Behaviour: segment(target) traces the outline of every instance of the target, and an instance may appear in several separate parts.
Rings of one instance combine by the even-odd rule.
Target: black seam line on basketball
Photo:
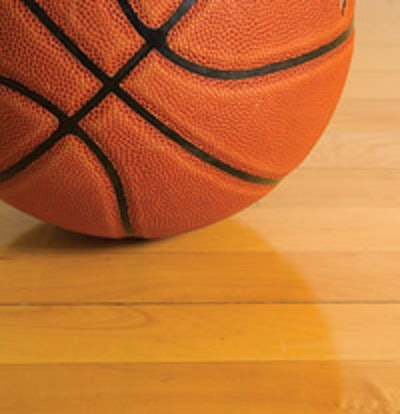
[[[129,21],[139,34],[145,39],[151,29],[150,29],[141,21],[136,13],[130,4],[127,0],[117,0],[119,4],[121,9]]]
[[[222,171],[242,180],[256,184],[269,185],[275,185],[281,181],[281,178],[278,179],[268,178],[253,175],[242,170],[235,168],[228,164],[216,158],[204,151],[185,139],[180,135],[162,122],[152,114],[129,94],[121,88],[116,88],[114,93],[131,108],[154,127],[161,132],[168,138],[177,144],[191,154],[202,161],[213,166]]]
[[[88,69],[99,79],[104,83],[110,80],[110,77],[103,71],[80,49],[48,15],[34,0],[22,0],[23,2],[40,21],[71,54],[83,65]]]
[[[53,132],[49,138],[34,149],[33,151],[10,167],[0,172],[0,183],[4,183],[25,169],[49,150],[63,137],[64,133],[61,129],[61,123],[67,119],[67,115],[56,106],[45,98],[21,84],[6,77],[0,76],[0,84],[13,91],[17,92],[35,102],[52,114],[59,120],[60,126]]]
[[[127,203],[121,180],[115,168],[112,163],[85,131],[80,127],[71,121],[64,112],[45,98],[19,83],[4,77],[0,75],[0,84],[27,97],[57,117],[60,123],[59,127],[52,133],[48,139],[40,144],[31,152],[15,164],[0,173],[0,183],[6,182],[24,170],[50,150],[69,133],[76,135],[82,140],[100,162],[109,178],[114,190],[117,200],[121,221],[125,230],[128,235],[133,235],[133,230],[130,222]]]
[[[164,124],[137,102],[128,94],[115,84],[114,80],[103,72],[69,37],[65,35],[63,31],[58,26],[33,0],[23,0],[49,31],[60,40],[67,50],[71,52],[73,56],[77,57],[80,62],[104,83],[104,87],[74,116],[75,120],[86,115],[107,95],[106,91],[115,93],[121,97],[120,93],[127,99],[126,103],[135,102],[136,105],[131,106],[136,112],[180,146],[199,159],[235,177],[249,182],[266,185],[273,185],[280,181],[280,179],[276,179],[260,177],[235,168],[217,159],[183,138],[180,135]],[[174,21],[178,22],[183,16],[196,2],[192,0],[186,0],[172,17]],[[136,61],[136,66],[146,56],[151,49],[156,46],[147,43],[141,50],[145,51],[144,56]],[[134,12],[125,0],[117,0],[126,4]],[[167,23],[168,27],[172,25]],[[120,72],[124,71],[123,67]],[[125,72],[125,76],[129,73]]]
[[[160,30],[167,36],[167,35],[183,18],[197,2],[197,0],[186,0],[181,3],[181,4],[167,21],[161,26]]]
[[[225,70],[203,66],[188,60],[172,51],[167,44],[166,38],[169,32],[174,26],[168,27],[168,30],[164,32],[160,29],[156,30],[151,29],[143,23],[127,0],[117,0],[121,8],[132,25],[139,33],[152,47],[156,49],[166,58],[170,61],[188,71],[206,77],[224,80],[238,80],[252,78],[274,73],[295,67],[316,59],[335,49],[345,42],[351,35],[353,31],[353,22],[345,31],[332,41],[308,53],[286,60],[272,63],[258,68],[238,70]],[[177,12],[177,23],[190,9],[196,2],[196,0],[187,0],[181,5],[182,13]]]
[[[119,209],[120,216],[124,229],[128,236],[132,236],[134,235],[129,215],[128,205],[123,186],[121,179],[116,169],[112,163],[100,148],[80,126],[76,126],[74,132],[79,137],[95,156],[106,171],[107,174],[113,186]]]
[[[346,12],[347,6],[347,0],[344,0],[342,6],[342,15],[344,16]]]
[[[184,0],[181,4],[168,20],[159,28],[153,29],[144,24],[131,5],[127,0],[118,0],[121,9],[131,24],[136,30],[146,41],[151,47],[157,49],[166,44],[166,38],[168,34],[190,10],[197,1],[198,0]]]
[[[127,64],[122,67],[115,76],[105,83],[103,87],[73,115],[67,122],[71,123],[76,124],[80,121],[94,109],[108,96],[113,92],[116,86],[118,86],[121,81],[125,79],[134,68],[149,54],[150,48],[146,43],[130,60]]]
[[[140,50],[120,69],[114,77],[108,75],[89,57],[80,49],[78,45],[74,43],[40,6],[33,0],[22,0],[32,12],[41,22],[62,44],[79,62],[103,83],[102,88],[75,114],[70,118],[70,122],[78,122],[99,104],[108,94],[112,92],[113,87],[121,82],[148,54],[151,48],[148,44],[144,44]]]
[[[65,135],[65,131],[58,129],[54,131],[48,139],[40,144],[31,152],[26,156],[10,167],[0,173],[0,184],[10,180],[15,176],[23,171],[27,168],[33,163],[54,147]]]
[[[22,0],[31,11],[39,20],[71,54],[74,57],[87,69],[106,86],[121,82],[140,62],[148,54],[150,47],[146,44],[121,68],[113,78],[106,73],[89,57],[84,53],[74,41],[67,36],[64,32],[39,5],[33,0]]]
[[[62,110],[45,98],[39,94],[31,90],[22,84],[14,80],[4,76],[0,75],[0,85],[3,85],[9,89],[27,97],[52,114],[61,121],[65,121],[68,117]]]
[[[332,41],[310,52],[287,60],[276,62],[260,67],[252,69],[236,70],[225,70],[208,67],[197,64],[188,60],[172,51],[166,43],[157,49],[164,57],[178,66],[188,71],[204,77],[212,78],[222,80],[240,80],[258,77],[290,69],[294,67],[299,66],[316,59],[334,50],[344,43],[351,35],[353,31],[353,23],[352,25]]]

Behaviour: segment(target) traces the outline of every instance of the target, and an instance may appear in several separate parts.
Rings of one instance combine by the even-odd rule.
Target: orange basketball
[[[347,75],[353,47],[353,0],[39,0],[0,0],[0,149],[0,197],[8,203],[39,218],[70,230],[103,237],[120,238],[132,235],[145,238],[163,237],[197,228],[222,219],[246,207],[269,192],[306,157],[327,125],[339,98]]]

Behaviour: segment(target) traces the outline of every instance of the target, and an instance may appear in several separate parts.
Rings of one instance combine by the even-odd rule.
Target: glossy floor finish
[[[202,414],[306,414],[321,413],[398,414],[400,410],[400,2],[385,0],[359,0],[358,10],[358,48],[345,96],[322,141],[304,165],[266,199],[236,217],[209,228],[169,240],[145,243],[101,241],[77,236],[40,223],[0,204],[0,413],[59,414],[69,413]]]

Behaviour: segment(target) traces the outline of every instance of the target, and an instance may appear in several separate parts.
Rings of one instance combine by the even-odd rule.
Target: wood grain
[[[98,240],[71,234],[42,223],[1,203],[0,208],[0,412],[10,414],[132,414],[243,414],[400,414],[400,59],[400,2],[396,0],[359,0],[358,5],[356,54],[343,98],[328,129],[310,157],[268,197],[236,216],[217,225],[168,240],[145,242]]]
[[[189,362],[295,360],[383,360],[400,359],[400,329],[390,329],[390,326],[400,326],[400,304],[343,304],[339,305],[293,304],[221,304],[216,305],[202,304],[195,305],[101,306],[8,306],[0,308],[0,329],[3,337],[0,346],[0,363],[115,362]]]

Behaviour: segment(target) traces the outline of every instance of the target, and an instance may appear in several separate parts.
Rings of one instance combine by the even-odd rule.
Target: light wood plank
[[[357,3],[356,25],[358,32],[358,36],[360,43],[367,44],[394,44],[399,45],[400,43],[398,22],[400,18],[400,4],[398,0],[381,0],[378,2],[374,0],[362,0]],[[369,54],[372,60],[375,57],[371,54]]]
[[[375,99],[371,100],[357,99],[343,99],[339,104],[333,120],[329,125],[327,131],[344,134],[363,133],[367,139],[370,135],[379,134],[386,134],[390,135],[400,133],[400,99]]]
[[[301,305],[297,304],[273,305],[203,305],[135,306],[88,306],[82,307],[44,306],[26,307],[12,306],[0,307],[0,363],[15,364],[21,363],[124,362],[183,362],[260,361],[282,360],[291,361],[326,360],[392,360],[400,358],[400,304],[348,305]]]
[[[371,207],[375,208],[396,207],[400,206],[400,192],[396,190],[396,184],[400,182],[400,168],[346,168],[330,167],[326,165],[315,167],[308,167],[300,168],[286,179],[260,203],[256,204],[266,208],[299,207],[305,207],[310,209],[321,207],[332,209],[346,207]]]
[[[0,302],[4,304],[68,304],[91,303],[103,304],[110,303],[238,303],[317,302],[321,303],[332,302],[344,303],[400,301],[400,266],[399,253],[375,252],[338,253],[312,252],[279,254],[272,251],[235,253],[150,253],[140,254],[127,250],[112,261],[106,249],[99,253],[82,252],[78,255],[53,254],[46,256],[39,254],[8,254],[1,264],[0,287]]]
[[[273,247],[281,252],[293,251],[368,252],[398,252],[400,236],[400,216],[397,208],[337,208],[333,209],[321,208],[295,208],[261,208],[243,212],[237,217],[242,217],[245,224],[258,231],[261,238],[268,239]],[[257,249],[253,244],[252,249]]]
[[[353,86],[352,82],[356,80],[354,74],[357,70],[364,70],[369,71],[373,77],[376,70],[378,72],[397,71],[400,69],[400,56],[399,49],[400,41],[396,42],[392,39],[388,38],[389,42],[385,43],[373,43],[358,34],[352,69],[353,74],[350,75],[351,82],[346,89],[350,91]],[[374,87],[371,81],[369,87]],[[372,29],[368,26],[367,31]]]
[[[400,168],[400,149],[399,132],[365,132],[339,133],[336,131],[327,133],[312,152],[309,157],[303,164],[302,168],[311,167],[345,169],[347,168],[380,169],[382,174],[394,172]],[[390,179],[384,185],[391,189],[398,181]],[[342,187],[337,186],[338,193]],[[386,127],[382,125],[382,130]]]
[[[366,70],[362,70],[358,68],[352,71],[350,82],[351,82],[351,88],[346,88],[346,92],[344,95],[344,99],[361,100],[383,100],[388,101],[393,100],[395,105],[398,104],[398,100],[400,99],[400,68],[393,67],[393,69],[381,70],[372,69]]]

